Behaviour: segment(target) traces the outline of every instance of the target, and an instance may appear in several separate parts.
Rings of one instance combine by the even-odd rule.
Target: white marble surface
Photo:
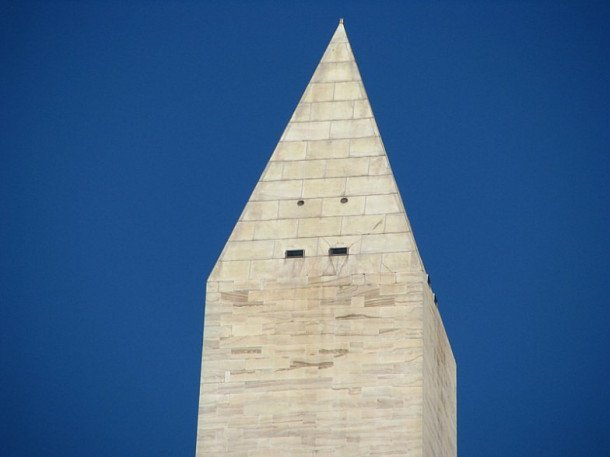
[[[197,443],[197,456],[259,457],[388,456],[456,456],[455,363],[414,239],[343,25],[339,26],[207,282],[202,371]],[[328,256],[330,247],[348,247],[348,256]],[[304,249],[304,258],[285,258],[285,250]]]

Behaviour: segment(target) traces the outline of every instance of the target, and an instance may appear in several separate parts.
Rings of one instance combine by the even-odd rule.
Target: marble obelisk
[[[207,281],[201,385],[196,456],[256,457],[389,456],[456,457],[456,365],[439,312],[344,27],[340,23]]]

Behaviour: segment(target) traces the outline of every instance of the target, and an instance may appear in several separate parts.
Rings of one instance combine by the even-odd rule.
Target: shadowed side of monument
[[[455,363],[389,162],[344,28],[340,23],[207,282],[201,386],[196,455],[249,456],[456,456],[456,404]]]

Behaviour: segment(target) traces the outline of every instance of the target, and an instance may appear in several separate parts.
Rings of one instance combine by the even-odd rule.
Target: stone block
[[[400,212],[395,214],[390,214],[386,215],[386,221],[385,232],[406,232],[411,230],[407,222],[406,216]]]
[[[365,93],[362,83],[358,81],[354,81],[352,82],[339,82],[335,84],[334,90],[334,94],[333,99],[338,101],[339,100],[353,100],[364,99]]]
[[[325,173],[326,164],[326,160],[307,160],[303,161],[285,162],[283,169],[283,179],[288,180],[319,178],[323,178]]]
[[[242,220],[265,220],[274,219],[278,217],[278,213],[279,201],[261,201],[263,202],[249,201],[242,216]]]
[[[366,197],[365,214],[384,214],[395,213],[400,211],[399,206],[397,202],[397,198],[395,194],[387,194],[385,195],[370,195]]]
[[[303,188],[302,197],[307,198],[338,196],[344,195],[346,179],[344,178],[326,178],[324,179],[312,179],[303,181]]]
[[[370,176],[352,177],[347,177],[346,195],[364,195],[387,194],[394,192],[396,192],[396,186],[392,175],[388,174],[389,175]]]
[[[312,78],[312,82],[330,82],[353,81],[359,79],[359,74],[355,62],[330,62],[329,63],[321,62],[318,66]]]
[[[365,100],[356,100],[354,103],[353,116],[355,119],[368,118],[372,118],[373,114],[368,100],[364,99]]]
[[[254,230],[256,223],[248,221],[239,221],[235,227],[231,235],[230,239],[237,241],[250,240],[254,239]]]
[[[417,254],[413,251],[407,251],[405,252],[401,252],[387,253],[383,255],[383,264],[388,270],[396,273],[401,272],[407,272],[419,269],[419,263],[416,258]]]
[[[307,147],[307,142],[303,141],[295,141],[289,142],[281,141],[277,146],[272,156],[271,160],[273,161],[277,160],[278,161],[301,160],[305,159]]]
[[[322,217],[320,218],[312,218],[302,219],[299,221],[298,234],[299,237],[316,237],[340,233],[341,223],[341,217]]]
[[[349,120],[331,121],[330,130],[330,138],[334,139],[349,138],[357,138],[374,136],[375,132],[371,119],[355,119],[353,120]]]
[[[369,158],[347,158],[345,159],[332,159],[327,161],[326,168],[326,177],[336,177],[359,176],[368,174],[369,162]]]
[[[249,261],[230,261],[225,260],[218,262],[211,275],[210,276],[211,279],[244,279],[248,278],[250,263]],[[210,303],[209,299],[205,302]]]
[[[321,140],[326,139],[330,139],[330,122],[326,121],[316,122],[310,121],[308,122],[297,122],[289,124],[282,138],[283,141]]]
[[[257,201],[266,200],[274,200],[292,198],[296,198],[301,195],[302,181],[298,180],[282,180],[280,181],[260,181],[257,185],[252,195],[251,200]]]
[[[262,335],[262,324],[247,324],[243,325],[231,325],[231,332],[232,336],[241,336],[258,335]],[[251,361],[248,360],[246,363],[246,370],[247,368],[247,363]],[[242,367],[236,368],[238,369]]]
[[[348,157],[349,154],[350,140],[327,140],[325,141],[313,141],[309,142],[309,146],[307,152],[307,159],[322,159],[331,158],[335,159],[337,158]]]
[[[390,174],[391,172],[388,160],[385,156],[378,156],[374,157],[370,157],[369,162],[368,175],[379,175]]]
[[[223,254],[223,260],[246,260],[271,258],[273,254],[273,250],[274,242],[265,240],[266,241],[229,241]]]
[[[375,273],[381,272],[382,254],[360,254],[358,255],[350,255],[347,271],[344,273],[351,274],[355,274],[360,273],[364,271]]]
[[[332,120],[351,119],[353,116],[353,103],[350,101],[334,101],[330,102],[314,103],[311,106],[311,121],[317,121]]]
[[[297,231],[297,219],[278,219],[280,220],[261,221],[256,223],[256,227],[254,228],[253,239],[256,240],[270,240],[286,238],[292,238],[296,237]]]
[[[283,166],[283,162],[270,161],[267,166],[262,175],[261,180],[264,181],[271,181],[280,180],[282,177]]]
[[[307,103],[300,103],[295,110],[291,118],[291,121],[296,122],[310,121],[311,104]]]
[[[365,234],[382,233],[384,230],[384,214],[379,214],[377,215],[367,215],[349,216],[343,217],[341,231],[341,235],[352,235],[356,234],[361,235]]]
[[[379,137],[371,136],[364,138],[356,138],[351,140],[349,157],[379,156],[384,155],[384,150],[383,146]]]
[[[302,102],[320,102],[329,101],[333,100],[333,95],[335,88],[335,83],[310,83],[302,99]]]
[[[277,278],[279,273],[281,270],[281,261],[276,259],[267,259],[265,260],[253,260],[250,267],[249,274],[251,279],[273,279]]]
[[[334,43],[329,45],[323,56],[321,60],[324,62],[340,62],[353,60],[353,56],[350,49],[348,43]]]

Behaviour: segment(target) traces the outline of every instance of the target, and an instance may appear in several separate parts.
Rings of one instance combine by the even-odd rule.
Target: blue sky
[[[458,453],[472,457],[610,455],[610,348],[608,283],[610,215],[610,83],[610,7],[604,2],[523,1],[367,2],[39,2],[22,1],[0,4],[0,153],[0,355],[0,454],[10,456],[194,456],[203,316],[204,283],[331,36],[342,16],[423,258],[431,278],[458,364]]]

